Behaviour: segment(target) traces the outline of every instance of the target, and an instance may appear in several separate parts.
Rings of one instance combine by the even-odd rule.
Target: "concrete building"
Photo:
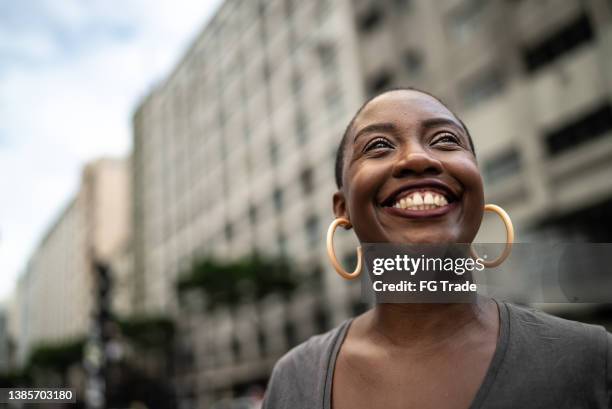
[[[89,330],[94,298],[92,263],[94,258],[109,262],[112,256],[125,246],[131,231],[130,214],[129,168],[126,160],[110,159],[100,159],[86,166],[83,173],[79,190],[46,233],[29,260],[24,274],[20,277],[12,303],[9,327],[16,342],[17,364],[23,364],[34,346],[40,343],[55,343],[85,336]]]
[[[252,252],[284,253],[297,262],[322,265],[321,292],[303,291],[287,304],[274,298],[236,312],[222,311],[181,320],[193,337],[183,340],[192,366],[181,383],[198,402],[241,393],[250,383],[265,379],[273,361],[291,345],[363,308],[358,301],[359,286],[342,282],[328,266],[323,244],[325,228],[332,219],[331,198],[334,191],[333,163],[338,141],[349,119],[366,96],[392,86],[417,86],[441,96],[470,126],[485,181],[487,201],[503,205],[513,217],[521,238],[563,239],[568,237],[607,242],[612,204],[612,69],[612,4],[602,0],[576,1],[392,0],[352,0],[299,2],[290,0],[226,1],[197,38],[171,75],[142,101],[134,115],[134,270],[140,310],[178,312],[174,288],[177,275],[202,253],[234,258]],[[336,248],[349,266],[354,260],[354,239],[339,233]],[[485,223],[479,238],[484,242],[504,238],[501,226]]]
[[[256,249],[268,253],[286,252],[301,261],[320,260],[323,254],[322,234],[330,218],[333,172],[330,164],[347,118],[362,98],[356,51],[351,33],[352,25],[347,2],[320,1],[313,2],[226,2],[197,39],[171,76],[145,99],[134,116],[135,240],[136,271],[140,274],[147,296],[142,298],[145,309],[171,311],[175,308],[174,283],[178,273],[188,267],[194,256],[208,252],[223,256],[240,256]]]
[[[487,201],[502,204],[510,213],[521,232],[531,237],[544,236],[561,240],[575,235],[590,241],[609,241],[610,212],[612,189],[612,110],[611,106],[612,86],[611,7],[608,1],[493,1],[473,0],[376,2],[365,0],[355,0],[353,4],[366,90],[371,92],[394,85],[409,84],[430,90],[450,104],[468,125],[473,136],[485,180]],[[482,241],[503,237],[503,231],[494,230],[481,236]],[[393,9],[399,4],[404,9],[400,12]]]

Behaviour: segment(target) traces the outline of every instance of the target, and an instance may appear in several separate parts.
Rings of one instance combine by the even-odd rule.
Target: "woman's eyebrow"
[[[369,133],[376,132],[381,132],[394,133],[397,131],[397,127],[392,123],[375,123],[364,127],[357,132],[354,138],[353,142],[355,143],[359,136]]]
[[[463,131],[463,127],[456,121],[452,119],[439,117],[440,118],[434,118],[426,119],[421,122],[421,129],[428,129],[437,127],[442,126],[452,126],[459,129],[459,130]]]

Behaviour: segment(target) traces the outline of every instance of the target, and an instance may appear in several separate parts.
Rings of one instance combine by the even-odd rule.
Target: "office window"
[[[520,154],[516,148],[511,148],[491,158],[484,163],[484,177],[487,182],[494,183],[519,172],[522,166]]]
[[[297,329],[296,331],[295,323],[290,320],[286,320],[284,324],[284,332],[287,342],[287,344],[291,347],[297,344],[298,343],[297,334]]]
[[[357,26],[359,30],[364,33],[368,33],[371,32],[381,25],[382,21],[383,23],[384,16],[383,12],[378,5],[372,4],[369,9],[363,12],[357,19]]]
[[[366,84],[369,95],[374,95],[378,93],[383,91],[391,86],[394,80],[393,75],[389,70],[383,70],[373,75],[368,79]]]
[[[262,12],[260,6],[260,10],[259,31],[259,37],[261,44],[264,48],[267,46],[268,42],[268,34],[266,28],[266,23],[265,14],[264,16],[265,8]]]
[[[500,93],[503,89],[505,84],[505,80],[503,72],[496,68],[489,70],[460,86],[459,93],[461,99],[466,107],[473,107],[486,100]]]
[[[233,236],[233,227],[231,223],[227,222],[225,225],[224,231],[225,237],[228,242],[232,240]]]
[[[320,63],[323,71],[326,76],[334,76],[337,72],[337,61],[336,50],[334,46],[329,44],[319,44],[317,47],[317,52]]]
[[[327,112],[332,123],[341,115],[343,111],[342,94],[339,88],[338,83],[334,82],[327,85],[325,89],[325,97]]]
[[[317,216],[313,214],[308,217],[305,222],[305,227],[307,239],[307,243],[311,248],[316,246],[322,239],[320,235],[319,228],[319,220]]]
[[[303,145],[308,139],[308,121],[306,120],[305,115],[302,109],[298,109],[298,111],[295,116],[295,128],[298,144]]]
[[[248,152],[248,151],[244,153],[244,159],[247,175],[245,176],[249,177],[251,176],[253,169],[253,161],[251,152]]]
[[[270,159],[273,165],[276,165],[278,162],[278,153],[279,155],[278,148],[278,143],[272,137],[269,143],[269,149]]]
[[[594,36],[593,29],[590,21],[586,13],[581,15],[540,42],[532,46],[525,47],[523,54],[523,59],[527,72],[532,73],[545,66],[552,63],[565,54],[592,40]]]
[[[412,0],[393,0],[393,3],[396,8],[401,11],[406,11],[410,9],[412,5]]]
[[[220,104],[218,104],[217,119],[219,128],[224,129],[226,122],[226,115],[222,105]]]
[[[278,246],[281,256],[286,257],[288,252],[287,239],[285,235],[281,232],[280,231],[277,235],[277,242]]]
[[[545,137],[545,142],[549,155],[556,155],[593,140],[597,139],[612,131],[612,107],[607,103],[588,112],[579,118],[559,128],[548,133]]]
[[[288,19],[292,18],[295,12],[296,7],[295,0],[285,0],[284,3],[284,9],[286,18]]]
[[[289,19],[289,17],[286,21],[287,30],[289,43],[289,52],[292,58],[299,47],[298,40],[295,27],[294,19]]]
[[[413,75],[417,75],[421,73],[423,68],[424,62],[423,54],[419,50],[415,50],[407,50],[403,53],[402,60],[404,66],[408,74]]]
[[[314,182],[313,171],[311,168],[307,168],[302,171],[300,175],[300,180],[302,188],[304,195],[308,195],[311,194],[314,189]]]
[[[283,192],[281,188],[277,187],[276,187],[273,192],[273,197],[274,207],[276,211],[277,212],[281,212],[283,208]]]
[[[331,0],[315,0],[315,18],[318,24],[322,24],[326,20],[330,13],[331,5]]]
[[[260,18],[264,17],[265,16],[268,5],[267,0],[259,0],[257,6],[257,12]]]
[[[293,70],[291,76],[291,87],[294,97],[300,96],[299,95],[303,86],[303,80],[302,76],[297,70]]]
[[[247,121],[243,121],[243,135],[245,142],[249,142],[251,138],[251,131],[249,125],[245,122]]]
[[[237,336],[234,334],[231,339],[231,345],[232,355],[234,359],[234,362],[240,362],[241,348],[240,341],[239,341]]]
[[[230,185],[228,177],[227,166],[226,162],[224,162],[224,170],[222,173],[221,182],[222,180],[222,187],[223,197],[226,198],[229,196],[230,190]]]
[[[256,331],[257,343],[260,355],[264,356],[267,352],[267,340],[264,328],[260,325],[256,325]]]
[[[269,62],[267,58],[264,58],[263,61],[262,68],[262,72],[264,80],[268,85],[269,83],[272,75],[271,68]]]
[[[485,7],[488,2],[487,0],[465,0],[448,15],[450,33],[453,38],[460,42],[466,41],[477,28],[484,11]]]
[[[248,215],[250,223],[252,225],[256,224],[257,220],[257,209],[252,203],[249,207]]]

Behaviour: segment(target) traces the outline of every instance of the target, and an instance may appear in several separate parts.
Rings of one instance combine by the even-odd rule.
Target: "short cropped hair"
[[[347,140],[356,119],[365,107],[374,99],[389,92],[398,91],[413,91],[422,93],[435,99],[447,108],[455,117],[459,122],[465,131],[468,137],[470,147],[474,155],[476,155],[475,149],[471,135],[467,127],[461,119],[438,97],[426,91],[412,87],[399,87],[385,90],[367,99],[361,106],[352,118],[344,132],[336,153],[335,166],[335,180],[338,189],[341,189],[343,184],[342,181],[344,161],[344,151]]]

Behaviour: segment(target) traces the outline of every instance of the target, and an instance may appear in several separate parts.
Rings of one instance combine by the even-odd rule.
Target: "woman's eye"
[[[383,138],[377,138],[369,143],[364,149],[364,153],[365,152],[375,149],[388,148],[393,148],[393,147],[390,142]]]
[[[451,144],[460,145],[459,139],[454,135],[450,133],[442,133],[438,135],[437,135],[432,142],[432,144]]]

